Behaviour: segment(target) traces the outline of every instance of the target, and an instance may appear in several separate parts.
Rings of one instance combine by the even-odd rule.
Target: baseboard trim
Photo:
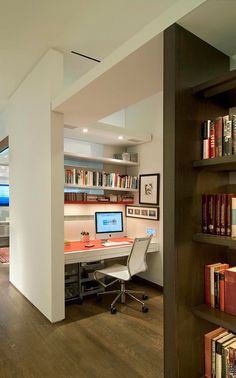
[[[141,277],[137,276],[133,276],[132,279],[134,281],[138,282],[142,283],[141,282],[146,284],[155,288],[162,293],[163,293],[163,287],[160,285],[150,281]]]

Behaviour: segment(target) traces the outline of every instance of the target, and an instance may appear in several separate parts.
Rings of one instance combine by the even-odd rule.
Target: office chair
[[[125,299],[126,295],[138,302],[142,305],[142,310],[144,313],[148,312],[148,307],[146,307],[144,303],[133,295],[136,294],[142,294],[142,299],[148,299],[148,298],[143,291],[125,290],[125,281],[129,281],[133,275],[147,270],[146,258],[146,254],[150,243],[151,237],[145,237],[141,238],[135,238],[132,248],[131,252],[127,260],[127,265],[116,264],[100,270],[96,270],[94,273],[94,277],[102,286],[106,288],[118,281],[120,282],[120,290],[115,290],[102,292],[97,294],[97,300],[101,299],[101,295],[114,294],[118,294],[114,300],[111,304],[111,313],[114,314],[117,312],[115,305],[119,298],[121,298],[121,303],[125,303]],[[115,278],[111,283],[105,284],[102,279],[107,276]]]

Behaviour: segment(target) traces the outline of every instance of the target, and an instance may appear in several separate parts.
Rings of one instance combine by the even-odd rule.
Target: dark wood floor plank
[[[163,378],[163,296],[155,288],[146,286],[146,290],[149,297],[147,303],[149,310],[147,314],[142,313],[139,304],[129,300],[127,306],[117,304],[118,311],[116,315],[110,315],[109,306],[113,296],[106,296],[100,304],[96,303],[95,298],[87,298],[82,305],[72,304],[66,306],[66,318],[63,322],[52,324],[14,288],[8,281],[8,266],[0,264],[0,378],[72,378],[76,377],[83,378],[104,378],[109,377],[118,378],[122,377],[137,378]],[[140,288],[140,283],[131,283],[132,288]]]

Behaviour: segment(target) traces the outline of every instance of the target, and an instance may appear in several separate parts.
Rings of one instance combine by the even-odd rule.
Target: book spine
[[[216,156],[216,137],[215,126],[215,122],[213,121],[211,121],[210,126],[210,158],[215,158]]]
[[[206,265],[204,269],[204,280],[205,286],[204,284],[205,292],[205,302],[209,307],[211,304],[210,287],[210,267]]]
[[[232,199],[233,195],[231,194],[227,194],[226,205],[226,234],[227,236],[231,236],[232,220]]]
[[[216,195],[214,194],[211,194],[207,195],[207,229],[209,234],[215,234],[215,209]]]
[[[232,115],[231,117],[232,121],[232,152],[235,156],[236,154],[236,115]]]
[[[219,274],[219,289],[220,305],[220,310],[223,311],[225,310],[225,271],[220,271]]]
[[[210,267],[210,293],[211,303],[210,303],[212,308],[216,307],[215,306],[215,282],[214,278],[215,268],[214,266],[212,267]]]
[[[202,122],[202,158],[204,159],[208,159],[210,156],[210,125],[211,121],[209,120]]]
[[[216,235],[220,235],[221,233],[221,208],[222,196],[221,194],[217,194],[216,196],[216,200],[215,217],[215,231]]]
[[[230,313],[228,314],[236,315],[236,295],[235,297],[236,289],[236,272],[228,270],[225,270],[225,312]]]
[[[223,117],[223,155],[226,156],[231,155],[232,153],[232,122],[229,118],[229,115]]]
[[[214,274],[214,291],[215,303],[215,307],[216,309],[220,309],[220,305],[219,290],[219,271],[215,271]]]
[[[232,238],[236,238],[236,198],[234,197],[232,197],[231,200],[231,236]]]
[[[216,376],[216,341],[214,340],[212,340],[212,359],[211,357],[212,363],[212,378],[215,378]]]
[[[216,142],[216,157],[222,157],[222,117],[218,117],[215,122],[215,126]]]
[[[227,199],[227,194],[222,194],[221,201],[221,209],[220,214],[221,220],[220,224],[221,232],[220,231],[221,236],[225,236],[226,234],[226,215]]]
[[[208,229],[207,228],[208,221],[207,223],[207,194],[203,194],[202,197],[202,231],[203,233],[207,233]]]

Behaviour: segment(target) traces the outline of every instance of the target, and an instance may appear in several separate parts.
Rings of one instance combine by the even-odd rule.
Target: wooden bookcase
[[[236,157],[232,156],[201,161],[201,122],[207,119],[214,119],[218,116],[228,114],[231,106],[236,105],[235,97],[236,89],[236,71],[229,72],[229,58],[225,55],[178,25],[173,25],[164,32],[164,320],[164,344],[165,378],[198,378],[204,376],[204,334],[220,325],[236,332],[236,318],[232,316],[210,308],[204,305],[204,265],[216,262],[228,262],[232,265],[236,265],[236,240],[209,235],[202,235],[201,230],[201,197],[203,193],[214,193],[226,191],[233,188],[229,184],[230,171],[236,171]]]

